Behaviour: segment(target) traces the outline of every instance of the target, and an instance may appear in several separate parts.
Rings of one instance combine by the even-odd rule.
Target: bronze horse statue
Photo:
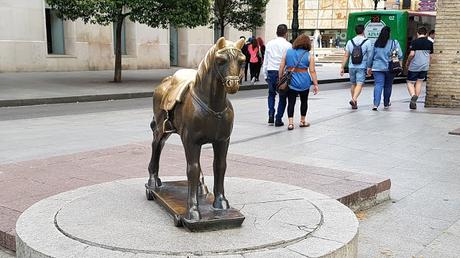
[[[234,43],[226,40],[222,37],[210,49],[199,65],[198,70],[186,69],[179,70],[172,76],[165,78],[159,86],[154,90],[153,99],[153,111],[154,115],[151,127],[153,132],[152,153],[148,169],[150,177],[146,186],[155,189],[161,189],[162,183],[158,175],[160,155],[165,142],[172,133],[179,134],[184,147],[187,165],[187,176],[188,184],[187,205],[184,219],[191,221],[199,221],[201,217],[198,201],[199,189],[200,185],[205,183],[199,178],[202,173],[200,165],[200,152],[203,144],[211,143],[214,151],[213,171],[214,175],[214,199],[212,206],[216,209],[224,210],[230,207],[224,193],[224,178],[226,170],[226,158],[233,126],[234,114],[233,108],[226,94],[234,94],[239,90],[240,82],[240,68],[246,57],[240,52],[244,44],[244,38]]]

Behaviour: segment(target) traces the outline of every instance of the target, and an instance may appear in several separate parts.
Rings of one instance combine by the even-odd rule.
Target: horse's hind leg
[[[161,181],[158,176],[159,168],[159,163],[161,152],[165,142],[169,136],[169,134],[165,134],[160,127],[156,124],[154,119],[151,124],[151,127],[153,131],[152,150],[151,159],[148,167],[149,173],[149,177],[148,186],[151,187],[157,188],[161,186]]]

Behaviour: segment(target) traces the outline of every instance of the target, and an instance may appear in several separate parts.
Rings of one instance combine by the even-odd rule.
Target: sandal
[[[300,122],[299,128],[300,127],[309,127],[310,125],[310,123],[309,122],[301,121]]]
[[[358,101],[350,100],[349,104],[351,105],[352,109],[358,109],[357,102]]]
[[[294,124],[289,124],[288,126],[288,130],[293,130],[294,128]]]

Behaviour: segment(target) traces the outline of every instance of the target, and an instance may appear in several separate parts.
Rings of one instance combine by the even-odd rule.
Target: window
[[[121,39],[121,51],[122,55],[127,55],[126,44],[126,36],[125,27],[126,29],[125,21],[124,21],[122,26]],[[116,23],[113,23],[113,40],[114,54],[116,50]]]
[[[45,12],[46,26],[47,46],[48,54],[65,54],[64,37],[64,31],[63,20],[57,16],[57,11],[46,7]]]
[[[402,9],[410,9],[411,7],[411,0],[403,0],[402,3]]]

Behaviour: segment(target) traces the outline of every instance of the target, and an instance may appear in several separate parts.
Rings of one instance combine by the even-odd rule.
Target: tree
[[[239,30],[244,31],[249,31],[261,26],[265,23],[263,15],[267,4],[268,4],[269,0],[215,0],[212,9],[211,23],[216,25],[220,31],[220,36],[224,36],[225,28],[226,26],[230,25]]]
[[[123,21],[127,18],[134,22],[142,23],[155,28],[159,27],[166,28],[170,25],[177,27],[194,27],[207,24],[209,20],[210,5],[209,0],[195,0],[191,1],[187,0],[46,0],[50,7],[57,10],[60,17],[74,21],[78,19],[82,19],[86,23],[105,25],[115,24],[115,65],[114,82],[121,82],[121,41]]]

